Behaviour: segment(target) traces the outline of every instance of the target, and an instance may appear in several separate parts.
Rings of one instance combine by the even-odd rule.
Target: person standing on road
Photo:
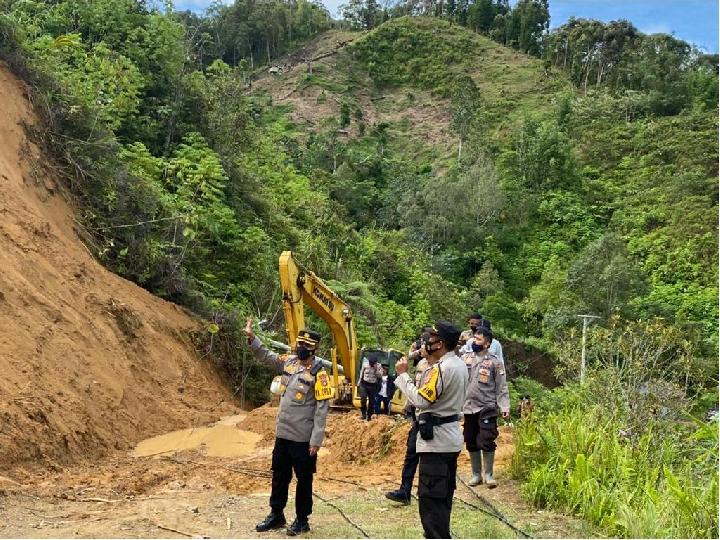
[[[363,420],[371,420],[375,406],[375,401],[382,377],[383,372],[382,367],[378,362],[376,358],[370,358],[368,364],[363,365],[360,376],[359,392],[360,396],[361,412]]]
[[[403,358],[396,365],[398,376],[395,383],[417,409],[418,427],[417,450],[419,457],[419,485],[418,490],[419,512],[425,538],[450,538],[450,520],[453,496],[456,485],[457,460],[463,444],[459,423],[468,384],[468,373],[465,364],[454,352],[461,331],[448,321],[438,321],[431,331],[429,339],[425,344],[430,366],[424,373],[417,387],[407,373],[407,359]]]
[[[406,442],[406,451],[401,476],[401,484],[399,489],[385,493],[385,497],[395,502],[406,505],[410,505],[412,486],[418,464],[418,456],[416,450],[416,444],[418,432],[418,425],[416,421],[416,407],[407,400],[404,412],[407,419],[411,420],[412,424]],[[408,356],[412,360],[415,367],[414,385],[419,388],[423,373],[429,366],[424,344],[429,338],[429,331],[432,327],[425,327],[420,339],[413,343]]]
[[[493,473],[496,442],[498,435],[497,422],[498,412],[505,419],[509,417],[510,402],[504,364],[489,350],[493,339],[492,333],[486,326],[481,326],[476,329],[471,345],[472,352],[465,354],[462,359],[469,369],[469,385],[463,409],[464,417],[464,428],[463,433],[466,446],[469,453],[473,476],[467,484],[473,486],[484,483],[491,489],[497,486]]]
[[[296,340],[294,354],[280,355],[267,349],[252,331],[252,319],[248,317],[244,331],[255,358],[282,372],[280,387],[280,402],[276,426],[276,437],[272,455],[272,485],[270,499],[271,512],[264,520],[256,525],[256,531],[262,532],[283,527],[286,523],[284,511],[288,498],[288,490],[294,469],[297,481],[295,501],[296,518],[287,529],[287,534],[293,536],[310,531],[308,518],[312,511],[313,475],[316,471],[317,453],[323,442],[330,398],[334,398],[329,376],[320,360],[315,358],[315,352],[321,338],[320,333],[307,329],[301,330]]]

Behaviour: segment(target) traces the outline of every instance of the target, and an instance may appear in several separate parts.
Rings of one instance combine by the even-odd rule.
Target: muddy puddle
[[[241,457],[252,453],[262,436],[253,432],[241,430],[235,426],[246,416],[242,414],[223,418],[213,426],[189,428],[168,433],[144,440],[136,446],[131,455],[137,457],[160,456],[164,454],[187,450],[197,449],[202,451],[205,455],[215,457]]]

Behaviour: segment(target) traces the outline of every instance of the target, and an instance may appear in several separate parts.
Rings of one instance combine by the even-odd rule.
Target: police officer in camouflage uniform
[[[293,536],[310,530],[308,518],[312,511],[312,495],[313,475],[316,470],[317,454],[324,438],[326,419],[329,409],[329,399],[334,398],[329,376],[320,360],[315,358],[315,352],[321,337],[319,333],[306,329],[300,331],[296,341],[295,354],[280,355],[267,349],[255,335],[252,329],[252,319],[248,318],[245,331],[255,358],[282,372],[280,391],[281,396],[276,427],[276,437],[272,455],[272,487],[270,499],[271,513],[255,527],[259,533],[285,526],[284,510],[288,497],[288,490],[294,469],[297,481],[295,501],[296,519],[287,529],[287,534]]]
[[[423,374],[420,385],[416,386],[407,372],[407,359],[403,358],[396,365],[397,372],[396,385],[407,397],[408,401],[417,407],[418,428],[417,451],[419,458],[419,482],[418,493],[420,518],[424,531],[425,538],[450,538],[450,519],[453,496],[456,484],[457,459],[463,443],[463,439],[459,424],[468,383],[468,373],[465,364],[454,352],[461,331],[448,321],[439,321],[430,332],[430,338],[425,344],[430,366]]]
[[[495,441],[498,436],[497,423],[498,411],[504,419],[509,417],[510,403],[504,363],[489,351],[494,337],[486,326],[479,326],[476,330],[471,344],[472,352],[465,354],[463,358],[469,372],[469,385],[463,409],[464,417],[464,428],[463,433],[466,446],[469,453],[473,475],[468,483],[473,486],[484,483],[491,489],[496,487],[497,483],[493,477]]]

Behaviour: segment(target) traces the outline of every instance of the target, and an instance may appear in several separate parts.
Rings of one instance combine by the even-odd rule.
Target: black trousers
[[[362,381],[359,388],[361,410],[363,417],[371,418],[374,411],[375,400],[380,386],[376,383],[367,383]]]
[[[464,421],[463,434],[466,447],[469,452],[474,452],[480,450],[488,452],[494,452],[497,446],[495,442],[498,436],[497,421],[497,417],[480,419],[480,413],[476,414],[464,415]]]
[[[400,490],[404,492],[407,498],[410,498],[412,489],[412,485],[418,465],[419,456],[416,452],[416,442],[418,431],[418,424],[413,421],[411,429],[408,434],[406,451],[401,476],[401,483]]]
[[[270,506],[273,513],[282,513],[287,503],[289,486],[294,470],[297,481],[295,499],[296,517],[301,520],[306,520],[312,512],[312,498],[313,476],[316,470],[317,456],[309,456],[309,442],[297,442],[276,437],[272,455],[272,487],[270,499]]]
[[[450,520],[453,496],[456,486],[456,479],[458,452],[444,453],[424,453],[419,453],[419,484],[418,493],[420,517],[424,532],[424,538],[450,538]]]
[[[391,397],[386,397],[382,396],[378,393],[375,399],[375,414],[381,414],[390,415]]]

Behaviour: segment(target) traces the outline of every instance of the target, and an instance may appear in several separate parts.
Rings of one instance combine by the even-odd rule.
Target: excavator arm
[[[283,251],[279,259],[279,271],[283,297],[283,306],[285,318],[288,344],[293,345],[301,329],[305,326],[304,315],[304,304],[308,305],[313,311],[325,321],[330,329],[335,344],[331,352],[333,364],[333,375],[336,389],[338,386],[338,358],[346,377],[354,384],[355,365],[358,351],[354,322],[351,308],[338,296],[317,276],[313,272],[301,269],[290,251]]]

